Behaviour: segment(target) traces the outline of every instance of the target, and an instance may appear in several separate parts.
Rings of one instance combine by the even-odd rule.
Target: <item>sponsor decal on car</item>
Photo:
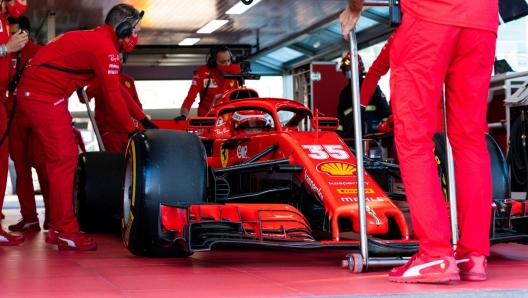
[[[366,197],[365,200],[367,202],[381,202],[385,201],[383,197]],[[343,202],[349,202],[353,203],[358,202],[358,198],[356,197],[342,197],[341,200]]]
[[[356,188],[350,188],[346,189],[337,189],[337,192],[340,194],[356,194],[358,193],[358,189]],[[375,193],[373,189],[369,188],[367,188],[366,190],[365,188],[365,193],[370,194],[368,193],[372,194]]]
[[[237,149],[237,157],[241,159],[247,159],[247,150],[248,150],[247,146],[238,146]]]
[[[349,154],[343,149],[342,145],[302,145],[303,149],[308,149],[310,153],[307,155],[311,158],[319,160],[329,159],[330,157],[336,159],[345,160],[349,158]]]
[[[317,165],[316,169],[320,172],[326,173],[327,175],[336,177],[353,177],[357,170],[355,166],[351,164],[343,162],[325,162]]]
[[[221,135],[227,133],[229,133],[229,130],[228,129],[224,127],[225,128],[217,129],[214,130],[217,135]]]
[[[304,178],[309,187],[313,193],[317,194],[320,199],[323,200],[323,196],[321,190],[321,188],[317,188],[317,187],[312,179],[313,178],[310,178],[306,170],[304,173]]]
[[[357,182],[355,181],[349,181],[337,182],[329,181],[328,184],[331,185],[337,185],[341,186],[352,185],[357,185]],[[369,185],[369,182],[367,181],[363,183],[366,185]]]

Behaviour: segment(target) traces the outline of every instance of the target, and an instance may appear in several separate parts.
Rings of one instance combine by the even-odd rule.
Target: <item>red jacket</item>
[[[200,94],[200,102],[198,112],[198,116],[202,116],[206,115],[216,96],[222,94],[226,91],[231,89],[238,88],[238,81],[235,79],[221,79],[220,72],[216,69],[209,69],[207,65],[203,65],[194,71],[192,83],[187,96],[182,104],[182,108],[190,109],[195,100],[198,93]],[[240,73],[241,71],[240,67],[235,64],[231,64],[231,69],[229,73]],[[209,81],[211,79],[205,98],[202,98]]]
[[[461,27],[485,30],[496,32],[499,24],[498,13],[498,0],[478,0],[474,1],[468,0],[406,0],[401,2],[402,13],[411,15],[418,19],[430,22]]]
[[[10,59],[9,55],[4,57],[0,57],[0,102],[6,100],[9,81],[9,75]],[[10,38],[11,34],[9,24],[7,21],[7,16],[0,11],[0,44],[6,44]]]
[[[380,79],[383,75],[387,74],[390,68],[390,48],[392,44],[394,33],[390,37],[369,69],[362,84],[360,92],[360,105],[366,107],[375,91],[377,86]]]
[[[29,64],[31,60],[35,55],[43,46],[35,43],[30,39],[27,44],[19,51],[21,55],[19,65],[18,64],[19,69],[23,67],[24,63]],[[11,60],[9,74],[9,80],[11,80],[17,69],[16,67],[17,57],[18,53],[11,53],[10,56]],[[13,94],[9,94],[6,104],[8,113],[10,112],[13,105],[13,98],[14,100]],[[22,110],[18,108],[15,112],[15,118],[20,116],[25,115]]]
[[[96,82],[100,85],[106,102],[104,120],[118,133],[129,133],[135,130],[135,125],[129,113],[120,91],[119,72],[121,66],[118,53],[115,47],[116,33],[108,24],[103,27],[85,31],[72,31],[59,36],[50,42],[38,52],[24,71],[17,93],[19,97],[23,96],[35,100],[52,103],[56,103],[67,100],[78,87],[86,86]],[[86,72],[91,71],[94,73],[74,73],[42,66],[43,63],[76,72]]]

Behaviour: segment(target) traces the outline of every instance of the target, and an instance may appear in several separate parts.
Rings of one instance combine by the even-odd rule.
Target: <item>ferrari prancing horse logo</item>
[[[220,155],[221,159],[222,167],[227,167],[228,159],[228,149],[221,149]]]

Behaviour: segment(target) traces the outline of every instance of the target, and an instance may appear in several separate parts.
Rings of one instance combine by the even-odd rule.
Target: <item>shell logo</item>
[[[131,88],[131,83],[129,81],[125,81],[125,84],[127,88]]]
[[[320,172],[326,173],[330,176],[335,176],[342,177],[353,176],[356,172],[357,171],[356,167],[351,164],[342,162],[324,162],[326,163],[321,163],[317,165],[317,170]]]

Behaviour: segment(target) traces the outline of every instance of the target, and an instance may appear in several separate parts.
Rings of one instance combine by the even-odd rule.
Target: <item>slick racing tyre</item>
[[[77,217],[78,223],[81,231],[88,232],[113,232],[119,233],[119,227],[120,211],[122,188],[122,175],[124,164],[124,158],[125,154],[120,152],[87,152],[79,155],[78,161],[78,165],[75,176],[74,191],[74,212]]]
[[[138,256],[153,257],[185,257],[193,254],[188,249],[184,249],[176,244],[166,247],[161,245],[159,236],[160,212],[160,204],[164,203],[179,204],[192,204],[205,202],[207,194],[207,171],[205,150],[203,144],[196,135],[186,132],[185,131],[161,130],[149,130],[136,134],[131,140],[126,152],[121,213],[121,226],[123,242],[131,253]]]
[[[508,178],[506,161],[499,146],[490,135],[486,134],[486,140],[487,146],[490,156],[490,161],[492,177],[492,199],[505,199],[509,197],[508,184]],[[445,142],[445,133],[436,133],[433,139],[435,146],[435,155],[439,170],[439,173],[442,187],[446,201],[448,201],[447,169],[446,149]]]

